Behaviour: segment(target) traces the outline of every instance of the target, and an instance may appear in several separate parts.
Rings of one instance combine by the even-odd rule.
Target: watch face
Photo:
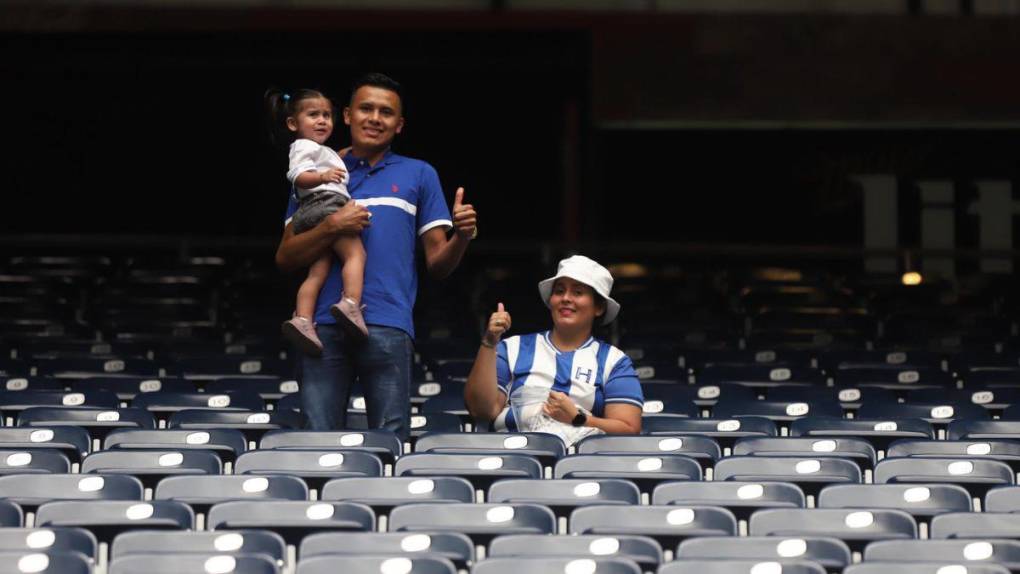
[[[575,416],[572,421],[572,426],[580,426],[584,425],[587,420],[587,416],[585,412],[579,409],[577,414]]]

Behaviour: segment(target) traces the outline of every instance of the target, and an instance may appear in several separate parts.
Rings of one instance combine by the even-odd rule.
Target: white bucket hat
[[[559,262],[557,274],[538,283],[539,292],[544,303],[548,307],[553,285],[556,280],[562,277],[568,277],[592,287],[594,291],[604,298],[606,302],[606,307],[602,323],[607,325],[615,319],[620,309],[619,303],[609,296],[614,281],[610,271],[590,258],[578,254],[564,259]]]

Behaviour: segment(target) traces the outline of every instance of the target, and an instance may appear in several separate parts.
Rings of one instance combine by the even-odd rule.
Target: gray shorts
[[[295,234],[301,233],[317,226],[324,218],[333,213],[348,202],[348,198],[341,194],[328,191],[319,191],[301,199],[300,204],[292,219],[292,229]]]

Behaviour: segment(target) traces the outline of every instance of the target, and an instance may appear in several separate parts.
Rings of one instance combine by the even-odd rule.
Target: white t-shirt
[[[343,161],[334,150],[308,139],[301,138],[296,140],[291,144],[289,152],[289,169],[286,177],[294,186],[299,198],[303,199],[314,192],[326,191],[341,194],[349,199],[350,197],[347,187],[349,176]],[[323,183],[309,189],[300,188],[294,182],[301,173],[312,171],[321,172],[329,169],[339,169],[343,171],[342,181],[338,183],[332,182]]]

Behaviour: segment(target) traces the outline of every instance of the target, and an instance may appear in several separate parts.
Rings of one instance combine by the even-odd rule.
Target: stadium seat
[[[786,537],[809,536],[830,537],[845,541],[852,550],[861,550],[867,543],[879,540],[902,539],[916,539],[918,530],[916,522],[908,513],[899,510],[883,509],[770,509],[758,511],[750,517],[748,532],[750,536],[782,536]]]
[[[165,450],[169,449],[180,450],[203,450],[215,453],[222,461],[233,461],[247,450],[247,441],[242,433],[234,429],[214,429],[197,431],[179,430],[149,430],[119,429],[109,432],[103,442],[103,449],[108,450]]]
[[[670,381],[661,383],[654,380],[646,381],[642,380],[642,388],[644,403],[642,409],[644,414],[669,414],[691,416],[698,416],[698,410],[699,406],[715,404],[723,393],[717,386],[714,390],[706,390],[707,387],[697,387]],[[742,393],[752,393],[748,388],[733,385],[732,388],[743,389]]]
[[[235,500],[284,500],[305,501],[309,499],[308,486],[298,477],[285,475],[265,476],[216,475],[214,476],[171,476],[160,481],[156,486],[153,496],[153,500],[173,500],[185,503],[197,510],[204,511],[214,504]]]
[[[553,477],[559,479],[585,479],[614,478],[628,480],[637,485],[642,491],[650,493],[656,485],[666,481],[695,481],[702,480],[702,469],[696,460],[682,455],[670,454],[597,454],[585,455],[579,454],[565,457],[557,462],[553,470]]]
[[[936,516],[932,519],[929,531],[929,539],[949,539],[956,538],[971,539],[975,538],[990,539],[1014,539],[1020,536],[1020,514],[984,512],[980,513],[947,513]]]
[[[461,432],[463,429],[460,417],[449,413],[418,413],[412,415],[410,421],[410,437],[413,441],[424,434],[436,432]]]
[[[568,516],[574,508],[590,505],[639,505],[641,499],[640,492],[633,482],[626,480],[606,478],[590,479],[571,479],[536,480],[528,479],[506,479],[497,481],[489,487],[486,499],[488,503],[529,503],[540,504],[550,508],[558,516]]]
[[[453,563],[443,557],[422,555],[404,556],[395,555],[387,556],[343,555],[320,555],[299,561],[295,574],[333,574],[340,572],[347,574],[385,574],[389,572],[407,574],[456,574],[456,568]]]
[[[554,435],[543,433],[428,433],[419,437],[415,444],[415,452],[424,452],[454,454],[516,454],[530,456],[539,460],[543,466],[552,466],[555,462],[566,454],[566,448],[561,439]]]
[[[767,398],[773,401],[793,404],[798,402],[817,403],[828,403],[837,402],[843,411],[856,412],[864,402],[893,402],[897,400],[895,392],[876,387],[820,388],[814,388],[778,386],[767,390]]]
[[[608,536],[595,534],[587,535],[524,535],[498,536],[490,543],[487,556],[495,558],[509,558],[516,557],[533,558],[549,556],[554,557],[612,557],[632,560],[645,571],[654,571],[663,561],[663,552],[659,543],[650,537],[635,535]]]
[[[981,420],[990,418],[988,411],[981,407],[972,403],[958,402],[952,404],[942,403],[864,403],[858,413],[862,419],[876,419],[900,417],[922,419],[932,424],[947,425],[953,420],[962,419]]]
[[[471,570],[471,574],[515,574],[524,571],[536,574],[570,574],[576,572],[585,572],[593,574],[642,574],[639,566],[634,562],[626,558],[614,557],[559,557],[549,556],[536,558],[516,556],[504,558],[490,558],[477,562]]]
[[[413,533],[389,532],[384,533],[366,532],[344,532],[340,533],[321,533],[308,536],[302,540],[298,553],[301,560],[324,555],[333,555],[418,556],[441,557],[449,560],[458,568],[465,568],[475,560],[475,547],[469,538],[463,534],[451,532]]]
[[[721,482],[669,482],[658,485],[652,493],[651,505],[676,505],[680,506],[701,505],[724,507],[741,519],[747,519],[754,511],[770,508],[806,508],[806,498],[801,488],[794,484],[781,482],[747,482],[733,481]]]
[[[537,504],[494,504],[452,503],[448,504],[414,503],[395,507],[389,517],[389,532],[461,532],[468,536],[477,544],[487,544],[494,536],[512,534],[552,534],[556,532],[556,519],[550,509]]]
[[[26,507],[34,507],[53,500],[120,500],[139,501],[143,499],[144,489],[139,479],[133,476],[123,475],[111,475],[52,474],[48,475],[12,475],[0,477],[0,490],[6,499]]]
[[[86,474],[94,473],[103,474],[125,474],[135,476],[148,486],[153,487],[162,478],[175,475],[206,474],[218,475],[222,473],[223,463],[213,452],[201,450],[111,450],[95,452],[84,458],[81,464],[81,473]]]
[[[167,423],[167,427],[173,429],[196,430],[223,429],[236,429],[241,431],[249,441],[256,441],[268,431],[286,429],[294,429],[303,428],[304,420],[300,414],[291,411],[277,410],[265,412],[227,411],[190,409],[176,412],[172,415]]]
[[[858,388],[877,387],[896,392],[902,392],[919,389],[955,389],[955,381],[951,374],[936,368],[923,368],[909,369],[864,367],[839,369],[830,373],[837,388]]]
[[[652,435],[694,434],[714,438],[723,448],[730,447],[738,439],[751,436],[765,437],[770,436],[778,436],[778,431],[774,422],[762,417],[739,417],[732,419],[695,418],[681,417],[646,417],[642,421],[642,433]]]
[[[18,427],[0,428],[0,448],[5,450],[28,449],[52,450],[61,453],[71,461],[78,462],[91,451],[91,438],[86,430],[72,426],[55,426],[51,428],[24,428]]]
[[[820,564],[804,561],[785,561],[727,560],[698,560],[693,559],[673,561],[660,567],[657,574],[825,574],[824,568]]]
[[[932,561],[950,564],[965,564],[969,566],[978,563],[989,563],[1002,565],[1014,572],[1020,569],[1020,541],[1010,540],[897,540],[875,542],[867,546],[864,553],[864,562],[917,562]]]
[[[37,374],[47,376],[70,379],[99,376],[122,375],[152,377],[157,377],[161,375],[159,365],[147,359],[105,358],[53,358],[51,359],[33,359]]]
[[[983,510],[987,512],[1020,512],[1020,487],[1014,486],[992,488],[987,492],[984,501]]]
[[[676,560],[708,560],[809,561],[820,565],[830,572],[838,572],[851,563],[851,551],[845,543],[837,539],[813,536],[806,536],[797,538],[767,537],[705,537],[688,539],[681,542],[675,553]]]
[[[577,454],[588,455],[597,454],[606,455],[629,454],[657,454],[682,455],[695,460],[704,467],[711,467],[721,456],[721,448],[715,440],[701,436],[687,435],[671,437],[661,436],[605,435],[593,435],[583,439],[574,446]]]
[[[132,555],[148,555],[151,559],[152,555],[173,554],[204,554],[257,555],[267,557],[275,564],[282,565],[286,557],[286,549],[284,541],[279,535],[267,530],[251,530],[207,532],[197,531],[161,531],[135,530],[119,534],[113,541],[110,548],[110,561]]]
[[[49,527],[68,526],[85,528],[93,533],[100,542],[110,542],[120,532],[142,529],[166,529],[189,530],[194,528],[195,517],[191,508],[182,503],[170,501],[153,501],[147,502],[116,500],[107,500],[69,501],[57,500],[40,505],[36,515],[36,527]]]
[[[921,562],[915,563],[893,562],[867,562],[849,566],[844,570],[844,574],[885,574],[889,572],[895,572],[899,574],[1008,574],[1009,570],[1004,567],[993,564],[977,564],[969,563],[965,566],[955,562]]]
[[[246,378],[256,376],[284,377],[292,372],[292,367],[286,360],[259,356],[219,355],[210,356],[181,357],[176,361],[172,370],[174,374],[188,380],[220,380],[229,376]]]
[[[383,466],[379,458],[370,453],[354,450],[307,450],[286,449],[282,450],[256,450],[248,452],[239,457],[234,466],[234,473],[240,475],[249,474],[272,475],[291,475],[300,477],[308,483],[310,487],[318,489],[327,481],[334,478],[383,476]]]
[[[358,504],[343,502],[316,502],[272,500],[256,501],[241,500],[220,503],[212,506],[207,516],[207,529],[216,531],[223,530],[262,529],[271,530],[279,534],[290,544],[299,544],[301,539],[308,534],[324,531],[374,531],[376,522],[375,516],[369,507]]]
[[[246,393],[256,393],[263,401],[276,402],[289,395],[297,394],[300,390],[299,383],[291,378],[285,377],[280,378],[272,377],[229,377],[210,381],[204,385],[205,392],[211,394],[225,394],[241,392]]]
[[[154,413],[166,414],[173,413],[188,409],[205,409],[255,411],[265,411],[265,402],[254,391],[234,391],[216,394],[193,392],[182,393],[178,392],[159,391],[138,394],[131,402],[132,407],[142,408]]]
[[[731,512],[723,508],[703,506],[633,506],[629,507],[609,506],[589,506],[579,508],[573,511],[568,521],[570,534],[631,535],[642,535],[654,538],[665,547],[673,547],[683,539],[701,536],[737,536],[737,520]]]
[[[71,464],[68,458],[62,453],[56,450],[42,449],[20,450],[2,449],[0,453],[0,475],[19,474],[39,474],[66,473],[70,471]]]
[[[739,366],[720,366],[710,365],[696,372],[695,380],[698,385],[731,383],[756,388],[765,388],[782,385],[799,385],[811,387],[825,386],[825,377],[821,371],[809,368],[805,369],[782,367],[774,367],[767,365]]]
[[[110,392],[94,390],[86,392],[44,391],[29,391],[0,391],[0,412],[9,417],[13,417],[26,409],[34,407],[85,407],[109,409],[115,409],[120,405],[116,395]]]
[[[227,572],[234,574],[277,574],[281,571],[274,562],[262,555],[232,555],[213,551],[209,553],[186,553],[132,554],[123,556],[110,562],[108,574],[174,574],[189,572],[211,574]]]
[[[1011,421],[998,419],[994,420],[980,420],[959,419],[951,421],[946,430],[947,440],[973,440],[1010,439],[1020,439],[1020,421]]]
[[[841,437],[831,439],[787,437],[777,438],[765,438],[752,437],[738,440],[732,450],[732,455],[766,456],[821,457],[837,457],[855,462],[862,469],[872,469],[876,460],[876,452],[870,443],[860,439]]]
[[[26,409],[20,413],[17,419],[17,426],[28,427],[48,427],[66,425],[77,426],[86,429],[93,438],[102,438],[107,433],[118,428],[130,428],[151,429],[155,428],[155,420],[152,414],[140,409],[125,408],[117,409],[108,409],[53,407],[35,407]]]
[[[809,494],[815,494],[823,487],[833,484],[862,482],[862,471],[854,462],[838,458],[782,456],[733,456],[721,459],[715,466],[713,479],[717,481],[730,481],[751,482],[776,481],[796,484]]]
[[[977,458],[995,460],[1006,463],[1015,471],[1020,470],[1020,443],[1006,440],[941,440],[937,441],[919,440],[901,440],[893,443],[886,454],[887,458],[906,457]]]
[[[12,528],[0,528],[0,553],[31,552],[77,553],[93,561],[98,560],[98,543],[95,537],[88,531],[80,528],[68,527],[42,528]]]
[[[394,476],[428,477],[435,476],[458,476],[468,479],[476,488],[485,489],[494,481],[504,478],[529,478],[538,479],[543,477],[543,468],[538,460],[530,456],[514,454],[485,455],[481,454],[453,454],[417,453],[403,456],[397,460],[393,472]]]
[[[24,517],[21,506],[8,498],[0,500],[0,527],[22,527]],[[0,477],[1,480],[7,477]]]
[[[400,440],[392,431],[380,429],[360,431],[324,431],[282,430],[268,431],[259,442],[259,449],[309,449],[314,450],[339,449],[364,451],[376,455],[386,464],[391,464],[402,454],[403,446]]]
[[[805,397],[800,400],[791,401],[767,399],[763,400],[720,400],[712,409],[712,417],[724,419],[747,416],[763,417],[775,422],[786,423],[806,416],[841,417],[843,413],[842,407],[834,398],[824,399],[813,399]]]
[[[343,501],[360,503],[370,507],[379,512],[387,512],[396,506],[418,502],[457,503],[470,503],[475,501],[475,489],[467,480],[459,476],[413,477],[393,477],[345,478],[331,480],[324,485],[319,495],[320,499],[326,501]]]
[[[931,424],[921,419],[894,418],[871,420],[813,417],[796,420],[792,423],[789,430],[790,436],[797,437],[860,438],[867,441],[878,450],[884,451],[892,441],[906,438],[935,439],[935,432]]]
[[[818,496],[817,508],[882,508],[903,510],[916,518],[928,517],[947,512],[967,512],[972,510],[972,497],[964,488],[955,484],[866,484],[864,485],[835,485],[824,488]]]
[[[12,376],[0,374],[0,389],[11,392],[31,390],[32,391],[62,391],[65,387],[65,382],[51,377],[17,376]]]
[[[1011,485],[1015,483],[1015,473],[1004,463],[993,460],[969,458],[900,457],[883,459],[875,468],[873,481],[877,484],[890,483],[948,483],[957,484],[967,489],[972,495],[981,496],[990,488],[997,486]]]
[[[26,573],[49,574],[93,574],[93,568],[86,557],[75,552],[58,552],[54,551],[40,552],[35,550],[20,552],[0,552],[0,574],[22,574]]]
[[[115,376],[98,376],[68,380],[67,384],[71,391],[80,392],[87,390],[101,390],[115,393],[118,399],[124,401],[132,401],[137,395],[154,392],[174,392],[183,393],[194,392],[196,388],[194,383],[174,377]]]
[[[851,351],[829,351],[818,354],[818,366],[831,375],[840,370],[867,369],[875,369],[882,368],[899,371],[906,370],[928,369],[941,370],[943,361],[939,355],[933,352],[913,350],[906,351],[860,350]]]

